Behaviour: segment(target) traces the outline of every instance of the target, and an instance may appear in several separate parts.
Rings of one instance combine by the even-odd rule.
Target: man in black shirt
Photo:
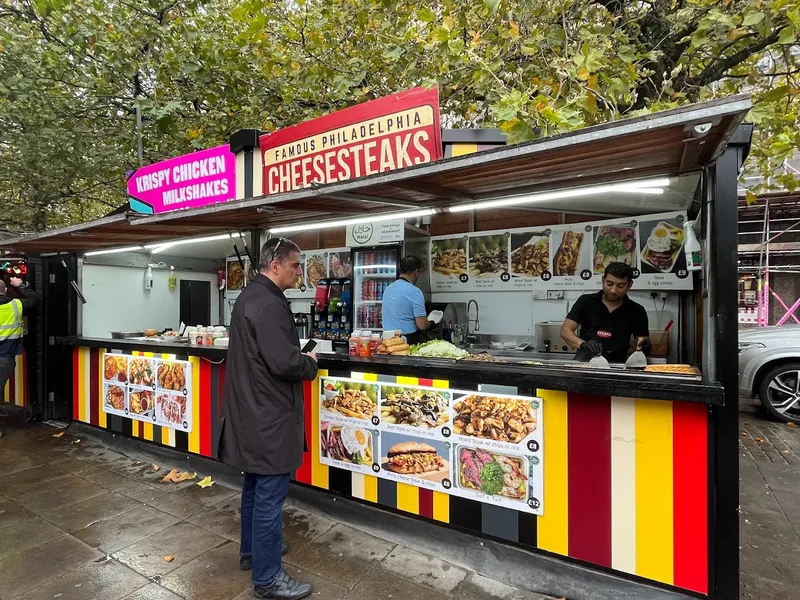
[[[624,263],[617,262],[609,264],[602,279],[603,288],[600,292],[583,295],[579,298],[570,311],[561,328],[561,337],[572,346],[578,348],[575,359],[586,362],[600,353],[611,362],[624,362],[628,354],[631,336],[642,340],[641,347],[646,354],[649,349],[649,326],[647,313],[643,306],[630,299],[627,295],[633,283],[633,272],[631,267]],[[576,332],[580,325],[580,337]]]

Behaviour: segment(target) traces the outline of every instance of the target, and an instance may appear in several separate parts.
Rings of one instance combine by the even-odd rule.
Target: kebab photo
[[[544,271],[548,270],[549,262],[549,236],[538,234],[529,237],[530,234],[522,235],[512,235],[512,245],[513,249],[511,255],[511,272],[515,275],[522,275],[532,277],[540,277]],[[521,245],[519,242],[520,238],[522,241]]]
[[[508,271],[509,267],[508,260],[508,235],[495,235],[493,236],[479,236],[471,237],[469,241],[469,271],[471,276],[478,277],[492,275],[498,275]]]

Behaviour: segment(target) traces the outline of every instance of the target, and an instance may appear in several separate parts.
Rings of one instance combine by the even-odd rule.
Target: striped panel
[[[580,394],[569,394],[568,405],[568,466],[569,556],[606,567],[611,567],[611,397]],[[545,449],[546,454],[552,454],[551,450]]]
[[[611,401],[611,476],[613,484],[611,492],[612,520],[612,568],[629,573],[636,573],[636,440],[635,399],[614,397]]]
[[[295,473],[295,480],[301,483],[307,484],[311,484],[312,474],[312,453],[313,445],[310,441],[312,437],[316,437],[320,435],[319,430],[314,428],[311,416],[312,412],[307,405],[311,401],[312,393],[312,388],[319,385],[319,377],[312,381],[307,381],[303,383],[305,407],[304,405],[304,432],[307,450],[303,454],[303,460],[301,466]]]
[[[97,396],[101,377],[100,364],[101,366],[101,355],[99,349],[94,348],[90,350],[89,365],[89,388],[87,393],[89,397],[89,421],[91,425],[99,426],[99,419],[100,407]]]
[[[320,455],[320,431],[319,408],[320,401],[319,392],[319,384],[315,382],[317,384],[311,386],[311,396],[310,407],[312,424],[311,429],[311,484],[328,490],[329,482],[328,466],[322,464],[319,459]],[[321,370],[317,373],[319,377],[324,377],[328,375],[327,370]]]
[[[455,143],[450,145],[449,149],[451,149],[451,156],[454,157],[461,156],[478,152],[478,145],[469,143]]]
[[[637,399],[635,407],[635,422],[637,446],[636,461],[636,574],[645,578],[669,584],[673,584],[673,443],[672,404],[664,401]]]
[[[22,354],[17,356],[15,362],[15,366],[8,381],[6,382],[0,395],[0,399],[4,402],[18,406],[27,406],[28,402],[27,362],[26,352]]]
[[[199,357],[192,356],[188,358],[192,368],[192,392],[191,397],[186,400],[191,403],[191,414],[192,418],[191,429],[188,435],[188,451],[196,454],[200,454],[200,419],[201,373],[201,361]]]
[[[538,518],[538,547],[547,551],[563,555],[569,555],[568,535],[569,531],[568,504],[568,466],[567,462],[568,450],[568,401],[566,392],[537,390],[537,395],[543,399],[543,448],[544,452],[543,515]]]
[[[708,409],[705,405],[675,402],[673,406],[673,448],[674,564],[674,585],[703,594],[708,594],[708,443]]]
[[[433,496],[433,518],[438,521],[446,523],[450,523],[450,495],[442,492],[434,491]]]
[[[108,428],[108,415],[103,409],[103,386],[104,372],[103,355],[107,350],[102,348],[97,350],[99,358],[97,366],[97,397],[94,403],[98,411],[98,426],[102,428]]]
[[[420,488],[407,484],[401,483],[397,483],[397,501],[396,508],[403,511],[418,515],[420,506],[419,496],[420,494]]]

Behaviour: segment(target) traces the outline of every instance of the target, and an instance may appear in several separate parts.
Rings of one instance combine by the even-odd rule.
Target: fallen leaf
[[[174,555],[167,555],[163,557],[166,562],[172,562],[175,560],[176,556]]]
[[[764,442],[764,439],[760,437],[755,437],[754,440],[758,442]]]
[[[82,441],[79,439],[77,439],[73,441],[74,444],[78,444]]]
[[[160,470],[160,467],[158,465],[154,464],[153,465],[153,471],[156,472]]]
[[[197,474],[195,473],[182,472],[177,469],[172,469],[165,477],[161,479],[161,483],[179,483],[196,478]]]
[[[787,426],[791,428],[796,428],[797,426],[797,424],[793,422],[789,422],[788,424],[787,422]]]
[[[65,432],[61,432],[56,434],[55,434],[51,437],[55,438],[59,438],[65,435]]]
[[[791,452],[788,450],[783,450],[782,452],[785,454],[789,454]]]
[[[214,481],[212,480],[211,476],[207,476],[199,482],[196,485],[202,488],[206,488],[211,486],[214,485]]]

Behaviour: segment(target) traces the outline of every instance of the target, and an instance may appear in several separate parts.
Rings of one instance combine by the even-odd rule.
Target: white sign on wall
[[[373,223],[363,223],[346,226],[346,243],[349,247],[385,245],[398,243],[404,241],[404,219],[384,221]]]

